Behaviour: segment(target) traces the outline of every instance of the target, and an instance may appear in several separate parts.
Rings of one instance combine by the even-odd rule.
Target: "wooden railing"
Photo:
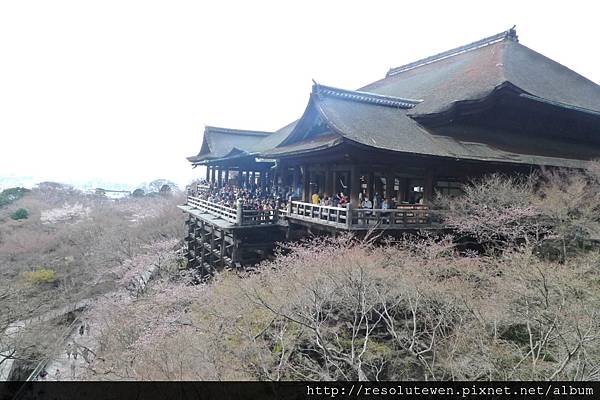
[[[187,204],[193,207],[207,212],[211,214],[221,218],[229,222],[233,223],[237,223],[237,210],[233,208],[221,205],[205,200],[198,198],[199,197],[188,196],[187,200]]]
[[[347,217],[348,209],[343,207],[326,206],[296,201],[291,201],[291,207],[290,205],[286,214],[290,217],[299,217],[302,219],[316,220],[320,223],[334,226],[343,227],[347,226]]]
[[[401,228],[425,226],[431,224],[430,211],[426,205],[400,205],[394,209],[356,209],[341,207],[325,206],[296,201],[291,201],[291,205],[286,213],[289,218],[294,218],[344,229],[367,229],[372,227],[383,228]]]
[[[356,209],[352,210],[352,228],[355,229],[376,227],[385,228],[400,228],[425,226],[431,224],[430,211],[428,207],[424,205],[401,205],[394,209]]]
[[[355,230],[375,228],[384,229],[418,228],[428,226],[433,222],[432,214],[427,205],[401,205],[393,209],[358,209],[319,205],[297,201],[288,202],[287,207],[270,210],[261,210],[243,209],[240,202],[235,209],[195,197],[189,196],[187,202],[189,206],[202,210],[239,226],[250,226],[274,224],[287,218],[301,220],[322,225],[326,225],[341,229]]]
[[[273,224],[277,222],[278,212],[275,210],[261,210],[243,209],[242,205],[238,203],[237,208],[233,208],[215,203],[192,196],[188,196],[187,203],[190,206],[206,212],[210,214],[237,225],[256,225]]]
[[[242,218],[241,225],[258,225],[273,224],[277,222],[277,218],[278,214],[276,210],[252,210],[242,209]]]

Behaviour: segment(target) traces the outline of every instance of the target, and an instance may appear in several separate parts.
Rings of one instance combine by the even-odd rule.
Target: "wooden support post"
[[[331,172],[332,176],[332,182],[331,184],[332,196],[334,196],[338,193],[337,186],[338,188],[339,177],[338,172],[334,170]],[[349,193],[346,194],[349,195]]]
[[[205,166],[206,170],[205,180],[208,182],[210,178],[210,166],[206,165],[208,166]]]
[[[211,171],[211,175],[210,182],[213,183],[215,182],[215,166],[212,166],[210,167]]]
[[[431,169],[427,169],[425,173],[424,184],[424,197],[423,202],[424,204],[428,204],[432,202],[434,194],[433,190],[434,178],[433,172]]]
[[[302,201],[305,202],[310,202],[311,191],[310,186],[310,174],[309,167],[306,163],[304,166],[303,164],[303,171],[304,173],[302,178],[303,180]]]
[[[323,195],[326,197],[331,197],[333,194],[333,172],[330,165],[327,165],[325,171],[325,181]]]
[[[220,232],[221,233],[220,254],[220,264],[221,268],[224,268],[225,266],[225,248],[226,244],[225,239],[225,233],[222,229]]]
[[[205,234],[206,234],[204,221],[201,221],[200,240],[200,265],[202,269],[204,264],[205,258]]]
[[[393,192],[395,184],[395,177],[392,175],[387,175],[386,178],[386,188],[385,192],[384,197],[390,199],[395,196],[393,196]]]
[[[367,176],[367,197],[372,200],[374,195],[374,175],[373,171],[370,171]]]
[[[374,194],[378,193],[381,198],[382,198],[386,195],[385,194],[383,191],[383,183],[381,177],[382,176],[374,176]]]
[[[299,181],[300,181],[299,177],[299,173],[298,166],[295,166],[293,170],[292,183],[292,192],[295,193],[297,192],[299,185]]]
[[[222,171],[221,167],[218,167],[217,170],[217,183],[218,187],[222,187]]]
[[[237,201],[236,208],[236,225],[243,225],[243,201],[242,199],[238,199]]]
[[[236,266],[238,262],[240,249],[239,248],[240,243],[238,239],[237,240],[234,233],[233,240],[233,244],[231,256],[231,262],[232,266]]]
[[[399,189],[398,202],[403,202],[408,201],[408,178],[402,177],[399,181]]]
[[[359,194],[361,190],[360,174],[356,165],[352,165],[350,173],[350,201],[352,205],[356,208],[360,208],[359,201]]]
[[[354,204],[353,206],[352,200],[348,206],[346,216],[346,222],[347,228],[349,231],[352,227],[353,210]]]
[[[211,234],[210,251],[210,255],[209,260],[211,260],[211,262],[210,263],[213,268],[215,265],[215,259],[213,250],[215,249],[216,236],[215,235],[215,226],[213,225],[211,225]]]
[[[264,190],[264,171],[260,170],[262,171],[259,171],[258,182],[258,187],[262,190],[260,191]]]
[[[227,166],[224,171],[224,185],[228,185],[229,183],[229,169]]]
[[[194,258],[196,255],[195,249],[194,244],[195,246],[194,230],[195,226],[193,217],[190,216],[187,222],[188,228],[187,244],[188,246],[188,263],[192,266],[193,266]]]

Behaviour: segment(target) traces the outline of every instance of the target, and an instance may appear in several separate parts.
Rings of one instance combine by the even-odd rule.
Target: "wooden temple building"
[[[455,195],[466,180],[491,172],[524,173],[542,167],[583,168],[588,160],[600,158],[600,86],[562,65],[520,44],[515,30],[511,29],[487,38],[389,70],[384,78],[356,90],[341,89],[314,83],[304,113],[299,119],[275,132],[268,132],[206,127],[200,153],[187,159],[195,166],[206,166],[206,181],[213,186],[248,184],[293,196],[275,210],[258,211],[220,205],[191,195],[181,208],[189,215],[188,262],[205,270],[251,264],[270,253],[275,241],[290,237],[290,232],[384,229],[395,231],[437,227],[428,206],[436,193]],[[350,198],[349,205],[335,207],[311,204],[311,195],[331,196],[342,191]],[[358,201],[361,196],[372,198],[376,195],[395,199],[394,209],[363,209]]]

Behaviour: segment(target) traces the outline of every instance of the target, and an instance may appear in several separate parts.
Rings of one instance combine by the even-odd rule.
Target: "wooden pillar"
[[[367,197],[372,200],[374,195],[373,186],[374,188],[374,174],[371,170],[367,175]]]
[[[433,172],[431,169],[427,169],[425,173],[424,182],[424,197],[423,202],[424,204],[428,204],[432,202],[433,200],[434,194],[433,189],[434,177]]]
[[[255,171],[252,171],[251,174],[251,185],[255,185],[256,183],[256,178],[255,180],[256,176]]]
[[[211,237],[209,258],[211,266],[212,267],[216,266],[215,265],[214,261],[215,259],[214,254],[216,238],[215,233],[215,226],[211,224]]]
[[[227,166],[224,171],[224,184],[227,185],[229,184],[229,169]]]
[[[219,168],[218,166],[217,171],[217,181],[218,187],[222,187],[222,173],[223,171],[220,166]]]
[[[338,178],[338,174],[336,170],[332,170],[331,173],[331,195],[334,196],[338,193],[337,186],[339,180]]]
[[[310,196],[311,195],[310,190],[310,177],[309,166],[305,163],[302,168],[302,169],[304,173],[302,177],[302,201],[305,202],[309,202]]]
[[[385,193],[383,191],[383,184],[380,176],[374,176],[374,194],[377,193],[379,193],[380,197],[384,197],[385,195]]]
[[[200,265],[201,271],[203,270],[205,257],[205,224],[203,220],[201,220],[200,237]]]
[[[210,169],[211,167],[211,175],[210,182],[213,183],[215,182],[215,175],[216,171],[215,170],[215,166],[211,166]]]
[[[220,264],[221,268],[224,268],[225,266],[225,246],[226,248],[225,234],[224,230],[221,230],[220,232],[221,236],[220,245]]]
[[[205,180],[208,182],[210,178],[210,166],[206,165],[208,166],[204,166],[206,167],[206,171]]]
[[[236,225],[243,225],[243,201],[242,199],[238,199],[237,201],[236,208]]]
[[[295,166],[293,170],[292,183],[292,192],[294,192],[294,194],[299,186],[299,173],[298,166]]]
[[[325,180],[324,191],[323,195],[327,197],[331,197],[332,196],[334,191],[333,184],[333,172],[330,165],[327,165],[325,171]]]
[[[350,199],[351,203],[354,208],[360,208],[359,203],[359,193],[361,189],[360,174],[357,166],[352,164],[350,171]]]
[[[399,179],[399,187],[398,198],[398,202],[403,202],[408,200],[408,178],[404,177],[403,177]]]
[[[244,186],[246,186],[247,188],[249,181],[249,171],[243,171],[243,180]]]
[[[264,186],[265,190],[270,189],[271,185],[270,184],[271,175],[270,170],[265,170],[264,173]]]
[[[387,175],[386,178],[386,190],[384,196],[386,198],[390,199],[395,196],[393,194],[395,183],[395,177],[392,175]]]

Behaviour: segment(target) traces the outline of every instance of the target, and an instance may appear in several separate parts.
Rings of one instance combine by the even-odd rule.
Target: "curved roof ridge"
[[[211,131],[216,133],[235,134],[239,135],[258,136],[266,136],[271,134],[274,132],[262,131],[252,130],[238,129],[219,127],[205,125],[205,131]]]
[[[392,76],[412,69],[438,61],[460,54],[496,43],[505,40],[509,40],[518,42],[518,38],[515,27],[514,25],[511,29],[502,32],[459,47],[436,54],[401,66],[392,68],[387,72],[386,77]]]
[[[348,100],[386,106],[408,109],[413,108],[424,100],[420,100],[410,99],[361,91],[343,89],[319,84],[315,82],[312,89],[312,93],[321,96],[335,97]]]

